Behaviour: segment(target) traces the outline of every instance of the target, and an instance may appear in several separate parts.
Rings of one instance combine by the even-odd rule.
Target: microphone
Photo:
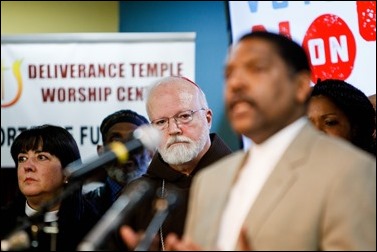
[[[171,187],[171,188],[164,193],[165,188],[161,188],[161,196],[157,196],[157,199],[155,200],[154,207],[156,211],[144,234],[143,238],[141,240],[134,250],[135,251],[148,251],[155,236],[168,215],[170,210],[171,210],[177,206],[179,197],[179,193]]]
[[[129,154],[135,151],[138,151],[145,147],[148,149],[153,151],[158,145],[160,141],[161,135],[160,131],[150,125],[144,125],[137,128],[133,133],[133,139],[125,143],[117,142],[113,142],[106,146],[106,151],[102,154],[94,158],[83,164],[78,160],[69,164],[64,170],[64,174],[71,180],[78,180],[82,178],[91,174],[97,169],[103,165],[109,162],[117,159],[119,163],[124,163],[128,160]]]
[[[136,180],[128,185],[125,190],[113,204],[105,213],[102,217],[97,223],[84,238],[78,247],[78,251],[94,251],[99,249],[99,248],[107,239],[113,230],[114,230],[121,224],[125,217],[128,212],[133,209],[142,198],[147,197],[153,195],[153,187],[147,182],[143,180]]]

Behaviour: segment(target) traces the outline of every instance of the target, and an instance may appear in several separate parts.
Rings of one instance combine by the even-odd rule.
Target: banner
[[[335,78],[344,80],[360,89],[368,96],[376,93],[376,1],[250,1],[229,1],[229,11],[232,39],[235,43],[243,34],[255,30],[266,30],[283,34],[289,37],[305,48],[309,56],[313,74],[311,80],[313,85],[318,78],[323,79]],[[243,150],[248,150],[253,141],[242,135]]]
[[[106,33],[92,34],[44,34],[21,36],[1,36],[1,168],[14,167],[14,163],[10,155],[10,147],[16,136],[22,131],[32,126],[47,124],[52,124],[65,127],[72,133],[79,146],[83,161],[96,155],[96,145],[102,143],[99,127],[103,119],[108,115],[120,109],[131,109],[146,116],[145,103],[146,87],[159,78],[172,75],[183,75],[195,81],[195,33]]]
[[[241,35],[253,30],[262,29],[282,33],[293,39],[306,49],[310,58],[313,72],[312,83],[316,82],[318,78],[324,79],[331,78],[342,79],[359,88],[368,96],[376,93],[376,1],[370,1],[253,1],[229,1],[229,7],[233,42],[237,41]]]

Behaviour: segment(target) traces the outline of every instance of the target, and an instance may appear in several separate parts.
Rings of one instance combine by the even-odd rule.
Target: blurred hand
[[[183,239],[179,239],[176,234],[169,234],[166,239],[165,244],[165,250],[168,251],[204,251],[200,247],[191,241]],[[247,236],[246,229],[243,228],[240,233],[240,235],[238,239],[238,251],[251,251],[251,247],[249,242],[248,241]],[[213,249],[219,251],[218,247],[217,249]]]
[[[247,233],[245,228],[242,228],[239,235],[238,240],[239,251],[250,251],[252,250],[249,242],[247,238]]]
[[[165,244],[165,250],[168,251],[202,251],[202,249],[197,245],[190,241],[182,239],[181,241],[176,234],[170,234],[166,237]]]
[[[142,235],[141,233],[137,233],[132,229],[128,226],[122,226],[120,229],[120,234],[124,243],[125,243],[130,250],[134,250],[138,244],[142,237]]]
[[[144,237],[144,232],[135,232],[133,229],[126,225],[125,225],[120,228],[120,234],[124,243],[125,243],[130,251],[133,251],[139,244]],[[157,234],[152,241],[150,246],[149,251],[159,251],[160,249],[159,244],[160,246],[160,240]]]

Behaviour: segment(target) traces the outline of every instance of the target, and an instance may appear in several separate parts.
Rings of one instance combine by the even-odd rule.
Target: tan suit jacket
[[[316,130],[308,122],[289,146],[267,180],[249,212],[244,223],[249,245],[254,250],[376,250],[376,159],[365,152],[340,139],[328,136]],[[218,161],[195,176],[190,197],[189,208],[186,224],[185,235],[206,250],[216,250],[216,243],[221,217],[231,190],[232,185],[248,154],[240,151]]]

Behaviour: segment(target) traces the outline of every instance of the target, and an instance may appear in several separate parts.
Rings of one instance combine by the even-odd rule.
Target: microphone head
[[[1,251],[7,251],[24,250],[30,248],[30,240],[28,235],[25,230],[20,230],[11,235],[11,236],[7,238],[9,239],[1,240]]]
[[[133,136],[134,138],[139,140],[146,148],[152,151],[154,151],[158,146],[161,140],[161,132],[157,129],[151,125],[143,125],[139,127],[134,131]]]

